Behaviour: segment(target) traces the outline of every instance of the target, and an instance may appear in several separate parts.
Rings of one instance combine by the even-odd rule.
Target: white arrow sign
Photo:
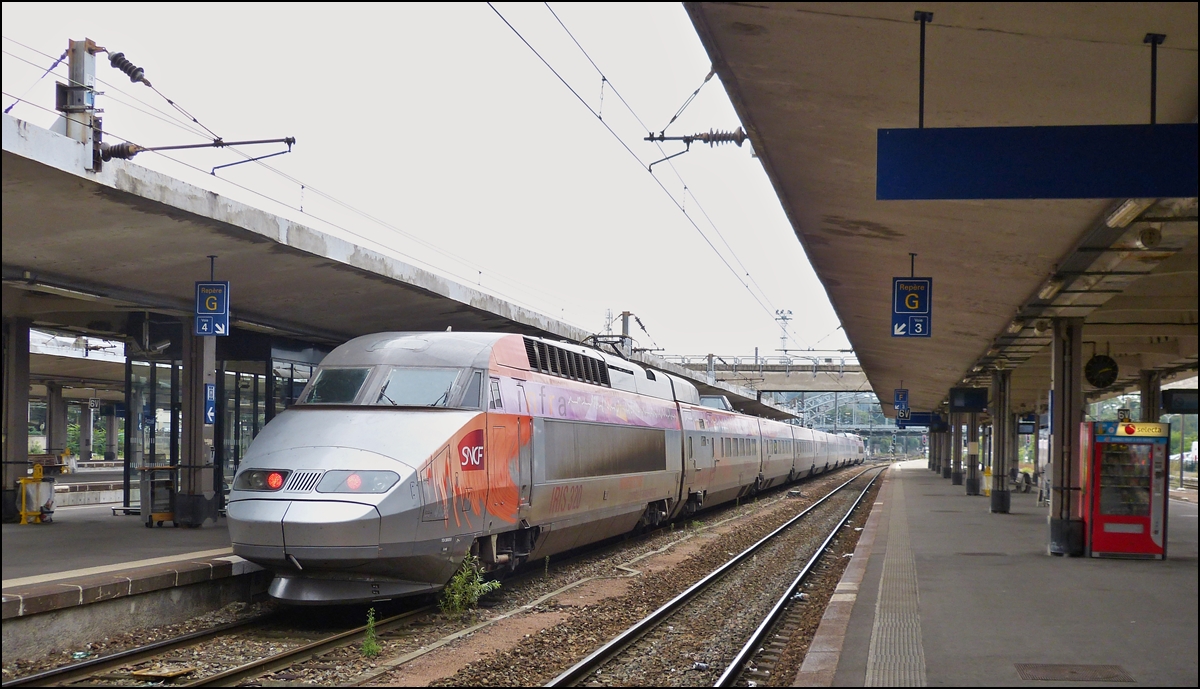
[[[217,322],[215,325],[215,333],[218,335],[225,335],[226,333],[224,324]]]
[[[901,323],[895,323],[893,329],[893,335],[902,335],[906,334],[907,324]]]
[[[215,407],[211,407],[206,410],[206,423],[211,424],[215,423]]]

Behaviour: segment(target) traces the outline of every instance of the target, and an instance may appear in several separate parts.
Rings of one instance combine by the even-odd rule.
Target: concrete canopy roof
[[[83,171],[81,143],[6,115],[3,119],[3,317],[30,318],[37,327],[127,338],[129,318],[148,312],[183,318],[193,313],[194,282],[209,277],[208,255],[217,255],[217,278],[231,281],[232,326],[239,329],[334,345],[365,333],[400,330],[446,330],[522,333],[579,342],[591,333],[305,226],[215,194],[124,160],[105,163],[99,174]],[[724,383],[708,384],[704,377],[643,353],[636,361],[689,378],[707,394],[726,394],[741,412],[779,419],[795,418],[791,413],[759,400],[755,391]],[[116,375],[99,364],[34,355],[34,378],[99,383]]]
[[[926,127],[1063,125],[1146,123],[1149,116],[1149,49],[1142,41],[1148,31],[1168,34],[1158,53],[1158,122],[1195,122],[1197,113],[1197,5],[1193,3],[774,3],[746,4],[688,3],[684,4],[873,387],[890,415],[891,388],[909,387],[912,409],[933,409],[965,378],[983,384],[997,361],[1024,368],[1016,409],[1037,407],[1049,385],[1049,359],[1036,355],[1050,340],[1035,337],[1035,316],[1086,316],[1084,353],[1116,351],[1126,385],[1139,367],[1171,372],[1196,367],[1196,199],[1163,200],[1143,210],[1143,216],[1164,216],[1162,253],[1111,253],[1110,246],[1128,246],[1144,224],[1113,232],[1103,221],[1126,200],[876,201],[876,133],[879,128],[916,127],[918,110],[919,24],[913,21],[914,10],[933,11],[935,20],[927,26],[925,118]],[[909,275],[909,252],[917,253],[915,274],[934,277],[933,337],[925,341],[890,337],[890,277]],[[1040,289],[1067,264],[1085,264],[1080,273],[1102,270],[1132,273],[1096,279],[1071,278],[1061,289],[1093,290],[1093,294],[1039,300]],[[1029,339],[1017,347],[1010,326]],[[1029,316],[1023,328],[1013,318]]]
[[[147,308],[180,316],[193,313],[194,281],[208,278],[208,255],[217,255],[217,278],[231,280],[233,324],[336,344],[360,334],[388,330],[507,330],[579,341],[587,332],[307,227],[195,187],[127,161],[111,161],[97,175],[76,170],[79,143],[5,115],[3,164],[4,316],[56,312],[56,325],[71,324],[68,308],[94,314],[107,306],[116,313]],[[95,297],[81,310],[78,295],[59,291],[66,301],[53,306],[54,291],[21,289],[22,281],[72,288]]]

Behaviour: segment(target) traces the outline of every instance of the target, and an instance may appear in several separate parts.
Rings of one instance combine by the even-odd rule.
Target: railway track
[[[339,632],[241,664],[220,672],[190,679],[191,671],[172,677],[169,667],[157,672],[142,667],[155,665],[157,661],[189,648],[228,637],[232,641],[243,635],[260,633],[276,621],[274,615],[225,625],[86,661],[22,677],[3,684],[4,688],[26,686],[111,686],[118,683],[138,682],[143,683],[169,681],[172,687],[235,686],[244,680],[277,671],[361,641],[367,630],[366,625]],[[382,619],[375,623],[376,633],[381,636],[435,610],[436,606],[430,605]],[[186,669],[186,663],[171,661],[171,665]]]
[[[198,647],[199,659],[207,663],[203,645],[226,637],[234,644],[242,637],[271,636],[265,630],[279,622],[278,615],[267,616],[232,623],[14,679],[3,684],[4,689],[21,686],[94,686],[154,682],[154,675],[135,676],[136,672],[159,666],[187,666],[178,660],[181,651]],[[172,678],[159,678],[158,682],[166,681],[173,686],[230,686],[303,665],[331,652],[360,642],[367,628],[362,626],[332,634],[288,648],[218,672],[201,675],[202,669]],[[377,621],[376,630],[381,638],[389,636],[419,616],[434,610],[436,606],[428,606]],[[544,576],[540,567],[529,567],[507,582],[512,585],[524,579]],[[554,562],[556,568],[593,554],[593,548]],[[776,493],[782,500],[785,493],[793,488],[794,484],[767,491],[767,496]],[[379,672],[367,672],[363,677],[350,680],[353,685],[361,680],[369,681]],[[633,540],[638,541],[652,534],[648,533]],[[305,633],[289,634],[292,639]],[[424,655],[419,652],[407,654],[414,656]]]
[[[807,577],[815,571],[822,556],[886,466],[868,468],[826,494],[821,499],[592,652],[588,656],[550,681],[546,686],[574,686],[595,682],[618,684],[709,684],[719,671],[717,686],[755,686],[769,679],[769,666],[782,650],[785,640],[783,636],[764,643],[770,633],[787,633],[787,617],[791,600],[804,598],[797,592]],[[772,605],[741,604],[746,591],[778,589],[778,580],[758,581],[755,571],[781,567],[793,573],[795,568],[781,560],[795,557],[796,547],[809,552],[800,571]],[[713,645],[708,636],[737,634],[730,628],[744,626],[747,617],[759,620],[736,654],[715,657],[721,652],[709,648],[708,663],[700,660],[688,663],[690,656],[680,650],[690,645]],[[798,545],[806,537],[795,528],[815,518],[832,518],[836,523],[823,536],[817,547]],[[715,629],[696,631],[706,623]],[[856,496],[851,491],[861,486]]]

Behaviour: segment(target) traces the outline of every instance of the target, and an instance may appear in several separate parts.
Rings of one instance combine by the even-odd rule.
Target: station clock
[[[1112,358],[1106,355],[1094,355],[1085,365],[1084,370],[1085,380],[1095,388],[1105,388],[1113,384],[1116,380],[1119,372],[1117,362]]]

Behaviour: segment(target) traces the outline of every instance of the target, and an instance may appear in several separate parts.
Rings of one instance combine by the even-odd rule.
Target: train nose
[[[233,502],[229,504],[230,532],[235,554],[263,564],[298,566],[303,569],[341,569],[360,565],[378,558],[380,542],[380,516],[375,506],[356,502],[321,500],[288,501],[251,499]]]
[[[282,523],[285,554],[299,562],[302,567],[306,561],[320,567],[374,559],[379,555],[380,516],[374,505],[335,501],[293,501],[285,514]]]

